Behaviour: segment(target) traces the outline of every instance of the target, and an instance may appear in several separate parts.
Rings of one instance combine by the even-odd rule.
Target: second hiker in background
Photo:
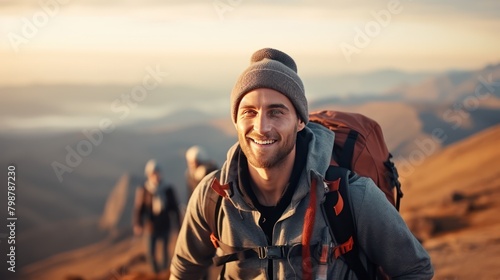
[[[170,261],[168,249],[171,233],[173,226],[180,226],[180,213],[178,203],[175,192],[172,186],[167,184],[161,177],[161,172],[160,165],[153,159],[148,161],[145,167],[145,173],[146,179],[144,183],[136,189],[135,200],[133,214],[133,230],[135,235],[140,236],[144,235],[146,237],[147,255],[153,271],[157,274],[164,271],[168,268]],[[157,261],[156,255],[157,243],[161,243],[161,261]]]
[[[208,174],[218,169],[218,167],[216,163],[210,159],[207,153],[203,147],[196,145],[189,148],[186,152],[186,163],[187,161],[186,179],[188,191],[188,199],[200,181]]]

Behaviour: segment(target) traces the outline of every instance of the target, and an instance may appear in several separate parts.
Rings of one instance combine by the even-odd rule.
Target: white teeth
[[[264,141],[252,140],[256,143],[262,145],[266,145],[271,144],[275,142],[275,140],[266,140]]]

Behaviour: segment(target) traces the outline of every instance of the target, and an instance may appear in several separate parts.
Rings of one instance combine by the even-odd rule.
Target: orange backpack
[[[370,177],[375,183],[385,194],[388,200],[399,210],[400,202],[403,195],[398,177],[398,173],[396,168],[391,160],[392,155],[388,151],[388,149],[385,143],[381,128],[377,122],[361,114],[327,110],[312,112],[309,116],[309,120],[322,125],[335,132],[334,147],[332,158],[332,164],[349,169],[361,176]]]

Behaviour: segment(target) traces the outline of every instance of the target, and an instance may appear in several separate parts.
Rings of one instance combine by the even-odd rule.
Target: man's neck
[[[252,188],[259,202],[264,206],[275,206],[280,200],[288,185],[293,168],[295,160],[296,149],[294,148],[287,158],[285,158],[281,164],[270,169],[262,168],[257,168],[249,164],[248,166],[249,172],[252,182]]]

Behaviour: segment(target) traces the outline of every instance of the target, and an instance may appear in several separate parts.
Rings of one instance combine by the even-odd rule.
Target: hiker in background
[[[133,215],[133,230],[135,235],[139,236],[144,234],[146,238],[148,258],[151,264],[153,271],[157,274],[167,269],[170,262],[169,257],[168,248],[171,231],[173,225],[180,226],[180,216],[177,199],[174,190],[172,186],[165,183],[160,174],[160,165],[153,159],[147,162],[145,169],[146,181],[136,189],[135,201]],[[156,256],[157,242],[161,242],[161,261],[157,261]]]
[[[211,160],[205,150],[200,146],[196,145],[189,148],[186,152],[186,159],[187,163],[186,178],[188,190],[188,199],[198,184],[205,176],[213,171],[219,169],[215,162]]]
[[[328,186],[333,186],[333,182],[325,182],[323,175],[329,168],[334,138],[332,131],[318,124],[308,122],[308,108],[303,85],[293,59],[283,52],[273,49],[262,49],[253,54],[250,65],[240,76],[231,93],[231,117],[238,134],[238,142],[228,151],[227,158],[220,172],[205,177],[192,194],[178,238],[170,270],[170,279],[199,279],[213,259],[223,266],[220,279],[360,279],[339,255],[352,249],[348,246],[340,246],[330,234],[328,220],[320,207]],[[370,273],[377,266],[381,266],[388,275],[400,279],[432,279],[433,269],[428,254],[410,231],[397,211],[371,179],[354,175],[349,181],[348,204],[343,208],[350,208],[357,228],[356,238],[361,266]],[[218,215],[210,212],[206,206],[214,202],[213,193],[221,197]],[[333,213],[343,201],[338,200],[336,205],[327,210]],[[213,218],[220,227],[212,232],[211,227]]]

